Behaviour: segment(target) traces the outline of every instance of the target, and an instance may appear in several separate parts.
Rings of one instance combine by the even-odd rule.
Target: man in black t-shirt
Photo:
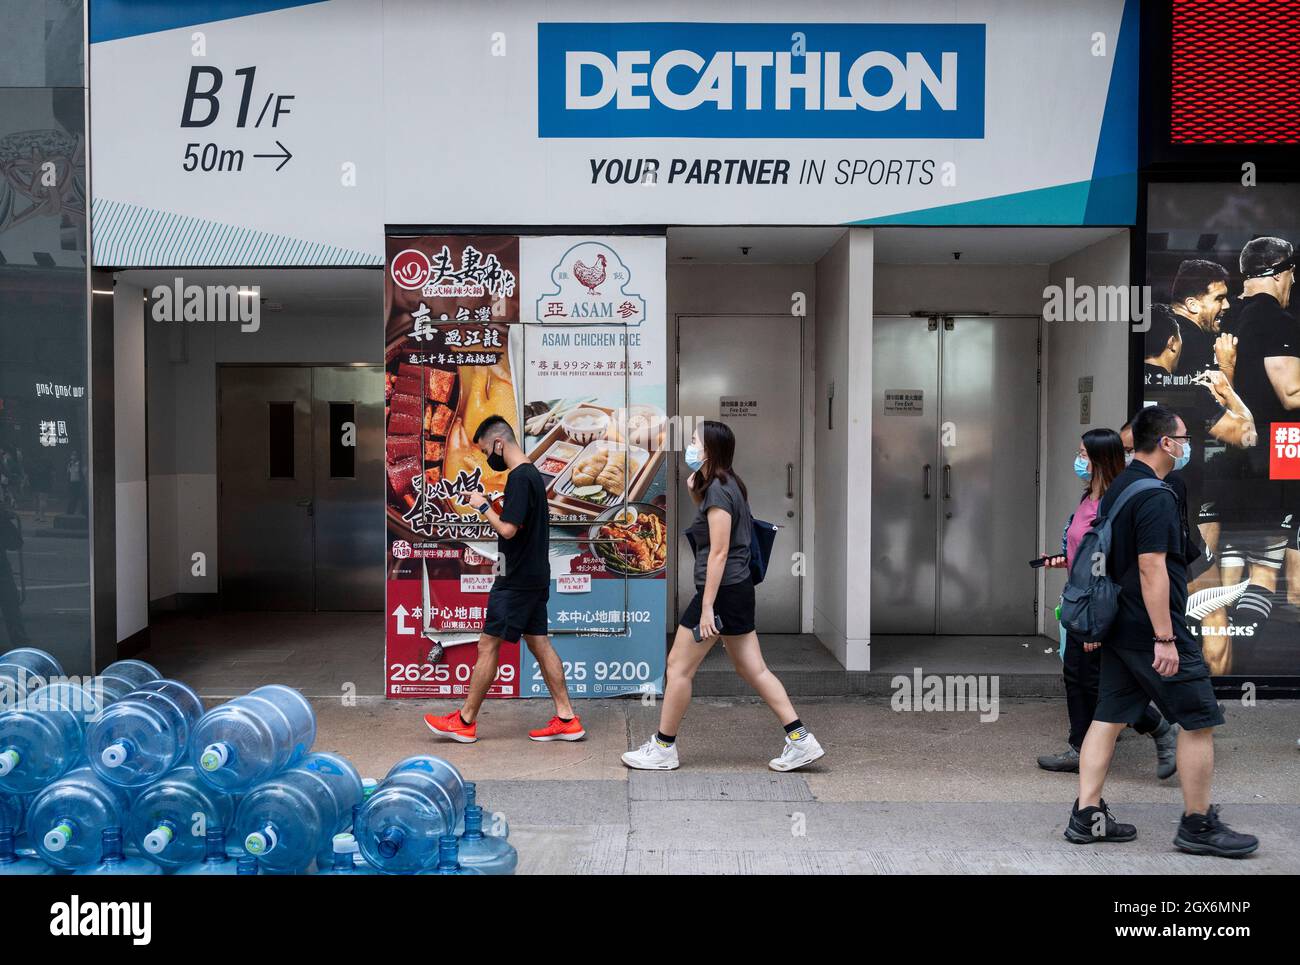
[[[1080,789],[1064,836],[1076,844],[1134,840],[1136,827],[1116,821],[1101,795],[1119,732],[1144,715],[1148,701],[1154,701],[1166,719],[1179,725],[1178,768],[1185,807],[1174,845],[1190,853],[1240,858],[1258,849],[1258,839],[1233,831],[1218,818],[1218,808],[1210,803],[1213,768],[1213,728],[1223,722],[1204,660],[1186,624],[1187,562],[1193,551],[1185,515],[1172,490],[1163,484],[1132,496],[1111,516],[1119,494],[1140,481],[1161,480],[1186,464],[1193,448],[1182,419],[1158,404],[1144,409],[1132,420],[1135,460],[1107,489],[1099,507],[1098,520],[1111,518],[1111,544],[1104,571],[1119,584],[1118,612],[1104,640],[1085,644],[1086,648],[1102,647],[1098,705],[1080,752]]]
[[[473,440],[495,472],[509,471],[502,506],[498,513],[484,492],[464,493],[463,502],[476,508],[498,535],[498,558],[476,661],[463,707],[444,716],[426,715],[425,723],[436,734],[464,743],[476,742],[476,717],[497,670],[500,642],[523,639],[534,656],[557,711],[547,725],[529,732],[530,739],[541,742],[580,740],[586,735],[570,701],[562,662],[549,640],[547,607],[550,581],[549,540],[549,508],[542,476],[517,443],[513,427],[502,416],[491,416],[480,425]]]

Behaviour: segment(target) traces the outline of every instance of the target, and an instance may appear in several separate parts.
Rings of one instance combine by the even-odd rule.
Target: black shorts
[[[715,616],[721,623],[722,636],[738,636],[755,631],[755,587],[751,580],[739,583],[720,586],[713,607]],[[692,630],[699,626],[702,609],[702,589],[697,587],[696,593],[682,614],[678,624]]]
[[[549,597],[549,586],[536,589],[502,588],[494,586],[489,595],[483,633],[508,642],[517,642],[521,635],[539,636],[548,634],[548,621],[547,604]]]
[[[1286,550],[1300,550],[1300,506],[1296,509],[1286,514],[1283,520],[1281,529],[1286,533]]]
[[[1209,672],[1198,647],[1179,642],[1177,646],[1179,657],[1179,671],[1171,677],[1161,677],[1153,667],[1154,648],[1130,648],[1103,644],[1099,684],[1099,697],[1093,719],[1102,722],[1135,724],[1141,719],[1149,702],[1154,702],[1165,718],[1187,730],[1196,730],[1223,724],[1223,717],[1213,690]]]

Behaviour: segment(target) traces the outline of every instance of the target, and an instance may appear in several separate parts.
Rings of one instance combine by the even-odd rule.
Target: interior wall
[[[217,366],[225,364],[383,364],[382,305],[378,300],[372,315],[324,316],[317,313],[262,311],[258,331],[242,332],[237,322],[158,322],[146,311],[149,393],[149,435],[150,601],[167,601],[178,595],[218,592]]]
[[[810,557],[814,550],[814,512],[815,447],[812,431],[814,388],[808,362],[812,359],[816,324],[816,274],[814,265],[671,264],[667,267],[667,284],[669,356],[676,382],[678,321],[680,316],[703,315],[766,315],[791,313],[796,293],[803,293],[806,315],[803,334],[805,369],[803,383],[802,485],[803,552]],[[674,458],[668,481],[670,528],[679,533],[686,525],[678,517],[677,496],[682,460]],[[813,579],[802,581],[802,632],[814,632]],[[682,541],[674,541],[669,556],[669,572],[675,572]],[[667,603],[670,627],[676,620],[672,586]],[[676,393],[670,385],[669,400],[670,414],[676,414]]]
[[[1041,468],[1043,519],[1041,529],[1045,552],[1058,552],[1061,529],[1081,498],[1082,485],[1073,472],[1072,462],[1081,435],[1092,427],[1118,428],[1127,421],[1129,325],[1115,321],[1060,321],[1044,323]],[[1128,286],[1130,233],[1120,232],[1050,265],[1048,283],[1064,288],[1070,278],[1076,290],[1081,286]],[[1044,570],[1041,575],[1040,630],[1056,640],[1060,629],[1053,612],[1066,578],[1063,570]],[[1093,377],[1090,420],[1080,420],[1079,378]]]
[[[870,661],[871,343],[873,308],[873,236],[871,230],[853,228],[816,263],[816,276],[819,304],[814,351],[816,473],[814,487],[819,537],[811,557],[810,580],[814,587],[814,632],[848,670],[868,670]]]
[[[113,288],[114,386],[116,624],[116,638],[119,643],[148,626],[148,502],[146,441],[145,344],[143,288],[121,281]]]
[[[877,315],[905,315],[915,311],[958,312],[984,311],[1001,314],[1022,314],[1037,318],[1042,312],[1043,288],[1047,281],[1047,265],[976,265],[955,263],[948,265],[920,265],[876,264],[874,274],[874,308]]]

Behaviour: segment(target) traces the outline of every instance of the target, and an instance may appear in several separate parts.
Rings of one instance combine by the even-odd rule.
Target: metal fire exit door
[[[678,411],[681,416],[719,420],[731,427],[736,439],[735,468],[746,484],[754,516],[780,525],[768,571],[756,599],[756,617],[760,633],[799,633],[801,629],[801,579],[791,564],[801,550],[801,383],[802,375],[800,319],[787,316],[682,316],[678,323]],[[695,592],[692,560],[683,540],[679,546],[676,614],[685,609]],[[679,529],[689,525],[696,511],[685,484],[689,472],[680,470],[677,501]]]
[[[950,634],[1029,634],[1035,632],[1036,579],[1026,562],[1038,554],[1037,499],[1039,322],[1036,318],[901,316],[874,319],[873,343],[871,615],[873,633]]]
[[[379,365],[317,367],[221,366],[219,381],[219,568],[222,605],[232,609],[310,610],[379,610],[383,608],[384,548],[383,511],[383,375]]]

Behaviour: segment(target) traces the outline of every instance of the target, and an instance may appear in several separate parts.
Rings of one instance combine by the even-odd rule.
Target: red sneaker
[[[477,721],[466,725],[462,720],[458,710],[443,716],[437,716],[430,714],[425,715],[424,721],[433,733],[463,743],[472,743],[477,741],[476,730]]]
[[[585,731],[582,727],[579,716],[575,715],[572,719],[566,722],[555,715],[543,728],[531,730],[528,735],[531,740],[540,742],[559,741],[577,741],[585,737]]]

